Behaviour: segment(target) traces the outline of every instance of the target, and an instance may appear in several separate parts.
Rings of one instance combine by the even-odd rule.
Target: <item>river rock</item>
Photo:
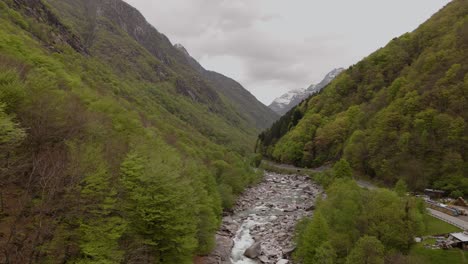
[[[283,256],[289,256],[294,252],[296,248],[295,246],[292,246],[288,248],[284,248],[282,252],[283,252]]]
[[[244,252],[244,256],[248,257],[249,258],[254,259],[258,257],[260,255],[261,251],[261,244],[260,242],[256,242]]]
[[[317,185],[312,183],[309,177],[294,175],[285,175],[267,172],[266,171],[264,181],[257,185],[247,189],[239,198],[231,215],[225,215],[222,227],[218,234],[229,240],[217,238],[217,248],[210,256],[213,262],[195,262],[199,264],[210,264],[229,263],[231,256],[235,262],[247,258],[256,259],[259,263],[270,264],[285,264],[290,263],[291,253],[294,249],[293,236],[296,223],[305,217],[309,217],[313,214],[315,199],[324,191]],[[236,241],[235,252],[233,250],[233,241]],[[256,241],[252,246],[249,240]]]
[[[216,237],[216,247],[213,251],[209,256],[200,257],[198,263],[207,264],[229,264],[233,263],[230,260],[231,250],[233,246],[233,241],[230,236],[223,235],[217,234]]]
[[[270,261],[268,257],[264,255],[262,255],[257,258],[263,263],[269,263]]]

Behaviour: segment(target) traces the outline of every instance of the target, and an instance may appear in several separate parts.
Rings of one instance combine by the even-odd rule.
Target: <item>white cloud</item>
[[[239,81],[263,102],[268,104],[276,97],[289,90],[306,87],[313,82],[317,82],[332,68],[349,66],[385,44],[394,37],[413,30],[450,0],[396,0],[392,1],[380,0],[357,0],[353,1],[333,0],[208,0],[125,0],[142,12],[151,24],[170,38],[173,43],[182,43],[192,55],[208,69],[218,71]]]

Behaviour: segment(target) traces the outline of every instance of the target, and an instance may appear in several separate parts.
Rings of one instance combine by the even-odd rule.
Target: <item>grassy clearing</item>
[[[459,264],[468,263],[466,259],[468,255],[465,256],[465,252],[461,250],[455,249],[448,250],[438,249],[434,249],[426,248],[425,245],[431,245],[435,244],[435,239],[427,239],[420,243],[415,245],[411,250],[410,255],[417,263],[440,264]],[[461,231],[460,229],[447,223],[440,220],[426,213],[424,220],[426,224],[426,230],[422,236],[427,236],[444,234]]]
[[[443,221],[436,218],[428,214],[425,215],[426,230],[424,234],[423,232],[423,236],[437,235],[451,233],[455,232],[459,232],[462,230],[461,229]]]
[[[467,254],[466,256],[464,251],[456,249],[447,250],[437,249],[429,249],[424,247],[424,245],[429,244],[434,244],[436,240],[432,239],[428,239],[423,242],[418,244],[414,246],[410,253],[410,256],[418,260],[418,263],[437,264],[461,264],[468,263],[466,259],[468,256]]]

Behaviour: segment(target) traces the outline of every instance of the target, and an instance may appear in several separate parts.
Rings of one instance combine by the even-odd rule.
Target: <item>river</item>
[[[244,193],[238,200],[232,214],[223,217],[223,225],[217,236],[218,247],[211,256],[202,261],[196,263],[217,263],[248,264],[271,263],[286,263],[294,249],[293,238],[295,227],[298,221],[304,217],[312,215],[316,198],[322,193],[322,189],[311,181],[307,176],[293,175],[286,175],[266,172],[263,181],[259,184],[248,189]],[[254,259],[246,257],[244,254],[247,249]]]

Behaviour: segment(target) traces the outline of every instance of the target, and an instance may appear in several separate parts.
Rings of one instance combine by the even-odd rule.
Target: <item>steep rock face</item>
[[[100,35],[109,35],[116,39],[129,36],[140,46],[122,46],[124,62],[134,68],[139,68],[143,78],[153,81],[162,81],[176,79],[177,92],[190,98],[197,102],[205,104],[213,111],[229,116],[234,123],[240,123],[244,122],[258,129],[264,129],[277,119],[276,115],[236,82],[219,74],[206,71],[197,61],[192,58],[182,45],[172,45],[169,39],[146,21],[139,11],[121,0],[100,0],[96,1],[84,0],[67,0],[63,1],[49,0],[52,5],[58,10],[60,14],[70,20],[78,30],[91,52],[99,55],[104,59],[115,58],[115,50],[109,50],[110,43],[102,43]],[[144,67],[138,57],[148,53],[158,60],[150,62],[150,67]],[[76,10],[88,18],[88,24],[74,18]],[[125,67],[121,71],[126,72]]]
[[[318,93],[324,88],[340,74],[345,69],[341,68],[337,68],[328,73],[322,81],[318,84],[313,84],[306,89],[299,89],[290,91],[274,100],[268,107],[280,115],[283,115],[296,106],[311,95]]]
[[[43,41],[49,41],[49,48],[53,48],[54,45],[61,44],[67,44],[69,45],[78,52],[85,54],[88,53],[80,38],[73,33],[60,21],[58,17],[47,8],[42,1],[38,0],[17,0],[12,4],[18,9],[24,10],[25,13],[39,21],[47,23],[51,26],[57,31],[54,35],[52,39],[40,39]]]
[[[49,0],[50,4],[56,8],[58,14],[71,23],[85,41],[87,47],[93,54],[111,63],[121,63],[123,74],[129,66],[141,72],[142,78],[152,81],[163,81],[175,79],[180,84],[185,83],[185,85],[179,85],[177,90],[182,94],[202,103],[209,105],[216,111],[221,111],[223,107],[217,92],[202,79],[196,77],[191,67],[187,64],[186,60],[172,45],[168,38],[150,25],[137,9],[120,0],[67,0],[63,1]],[[157,60],[145,61],[139,60],[151,55]],[[150,64],[147,68],[145,64]]]

